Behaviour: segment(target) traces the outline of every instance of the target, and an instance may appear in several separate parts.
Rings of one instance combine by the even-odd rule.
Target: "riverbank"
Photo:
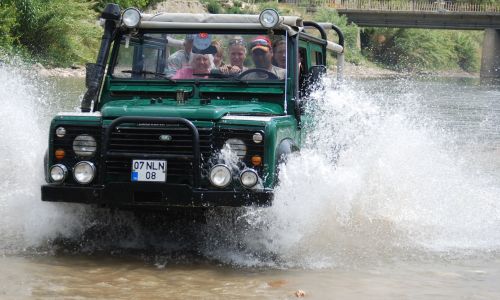
[[[45,68],[42,64],[38,63],[34,65],[33,66],[33,70],[35,70],[40,76],[45,77],[55,77],[68,78],[66,77],[84,78],[85,76],[86,71],[84,66],[76,65],[75,65],[70,68]]]
[[[435,77],[458,78],[479,78],[479,73],[471,73],[461,70],[450,70],[428,71],[401,72],[376,66],[356,65],[348,63],[345,63],[344,72],[344,76],[348,78],[373,78],[396,77],[415,77],[422,76]]]

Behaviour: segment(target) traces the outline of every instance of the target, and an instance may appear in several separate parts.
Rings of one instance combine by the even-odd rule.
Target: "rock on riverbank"
[[[64,77],[62,78],[71,77],[85,77],[85,67],[76,65],[71,67],[72,68],[45,68],[42,64],[38,63],[33,66],[33,69],[40,75],[46,77]]]

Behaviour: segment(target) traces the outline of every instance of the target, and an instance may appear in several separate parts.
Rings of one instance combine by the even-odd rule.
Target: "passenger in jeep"
[[[246,43],[244,39],[240,36],[236,36],[230,40],[229,39],[228,46],[228,51],[230,63],[219,68],[220,72],[224,74],[237,74],[247,70],[248,68],[243,65],[247,54]]]
[[[281,68],[286,68],[286,43],[284,39],[278,39],[280,40],[275,40],[273,44],[273,65],[274,65]]]
[[[214,55],[214,64],[215,68],[219,68],[225,66],[224,57],[224,50],[220,41],[212,41],[211,45],[215,47],[217,51]]]
[[[250,69],[255,71],[243,76],[243,79],[250,80],[275,79],[279,79],[281,80],[285,78],[286,70],[282,68],[272,65],[273,58],[273,54],[272,45],[270,39],[266,36],[258,36],[252,40],[250,47],[253,61],[257,69]],[[260,72],[258,70],[264,70]]]
[[[184,67],[176,72],[172,79],[185,79],[204,78],[208,77],[204,74],[209,74],[213,66],[213,56],[210,54],[201,54],[191,53],[190,56],[189,67]]]
[[[169,77],[173,76],[180,69],[189,65],[190,57],[191,52],[193,47],[193,43],[195,36],[194,34],[187,34],[184,40],[183,44],[183,48],[177,51],[168,57],[167,62],[167,66],[166,75]]]

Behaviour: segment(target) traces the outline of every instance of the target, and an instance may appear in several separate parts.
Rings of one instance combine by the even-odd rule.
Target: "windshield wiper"
[[[157,77],[168,80],[169,82],[176,83],[176,81],[172,79],[167,77],[167,75],[163,73],[159,73],[150,71],[139,71],[127,70],[123,70],[122,73],[134,74],[141,75],[154,75]]]

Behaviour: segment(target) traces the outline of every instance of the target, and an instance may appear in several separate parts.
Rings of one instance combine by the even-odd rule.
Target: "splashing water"
[[[356,86],[344,86],[343,88],[313,95],[315,105],[310,105],[308,113],[312,116],[301,153],[290,157],[287,164],[281,168],[280,181],[273,206],[268,209],[250,209],[245,212],[244,219],[247,225],[241,241],[233,242],[231,250],[215,249],[215,255],[220,259],[243,264],[263,263],[272,265],[276,260],[271,262],[254,257],[262,248],[279,256],[283,265],[320,268],[389,258],[415,256],[417,252],[447,253],[497,250],[500,245],[500,209],[497,199],[500,192],[500,186],[495,177],[470,166],[467,162],[476,161],[475,152],[464,152],[456,146],[455,136],[428,117],[418,114],[421,109],[417,100],[422,96],[410,89],[390,100],[391,95],[383,95],[383,99],[376,99],[373,93],[360,91]],[[219,236],[237,236],[234,229],[223,225],[219,227]]]
[[[43,155],[45,151],[49,115],[55,113],[53,96],[47,94],[47,82],[13,67],[0,66],[0,125],[3,141],[0,145],[0,165],[4,171],[0,176],[0,253],[17,253],[28,247],[39,249],[50,245],[50,241],[60,236],[82,241],[86,248],[102,249],[98,239],[93,243],[86,232],[100,223],[108,225],[108,237],[119,231],[127,234],[115,236],[110,247],[132,249],[144,249],[153,246],[167,251],[194,251],[207,258],[238,265],[255,266],[321,268],[339,265],[409,256],[418,251],[429,253],[448,251],[497,250],[500,245],[500,212],[496,199],[500,192],[499,182],[479,166],[470,165],[476,159],[474,151],[462,152],[456,141],[456,137],[422,112],[419,92],[412,89],[411,84],[397,95],[377,94],[357,88],[355,84],[313,95],[301,152],[290,157],[286,165],[281,166],[280,181],[273,206],[269,208],[219,209],[207,213],[206,223],[193,225],[186,230],[186,224],[152,232],[142,228],[128,214],[104,215],[84,206],[40,202],[40,186],[43,182]]]
[[[68,216],[61,209],[40,202],[40,185],[43,180],[43,166],[42,161],[46,146],[46,131],[44,127],[48,127],[48,124],[43,124],[43,117],[46,113],[45,109],[49,106],[40,88],[44,84],[34,75],[30,74],[28,69],[14,68],[8,65],[0,65],[0,101],[2,105],[0,112],[0,127],[2,131],[2,143],[0,143],[0,164],[2,171],[0,175],[0,189],[1,193],[0,202],[0,253],[13,251],[15,252],[26,247],[35,246],[43,242],[46,238],[55,234],[69,234],[73,229],[65,225],[73,223],[64,221]]]

